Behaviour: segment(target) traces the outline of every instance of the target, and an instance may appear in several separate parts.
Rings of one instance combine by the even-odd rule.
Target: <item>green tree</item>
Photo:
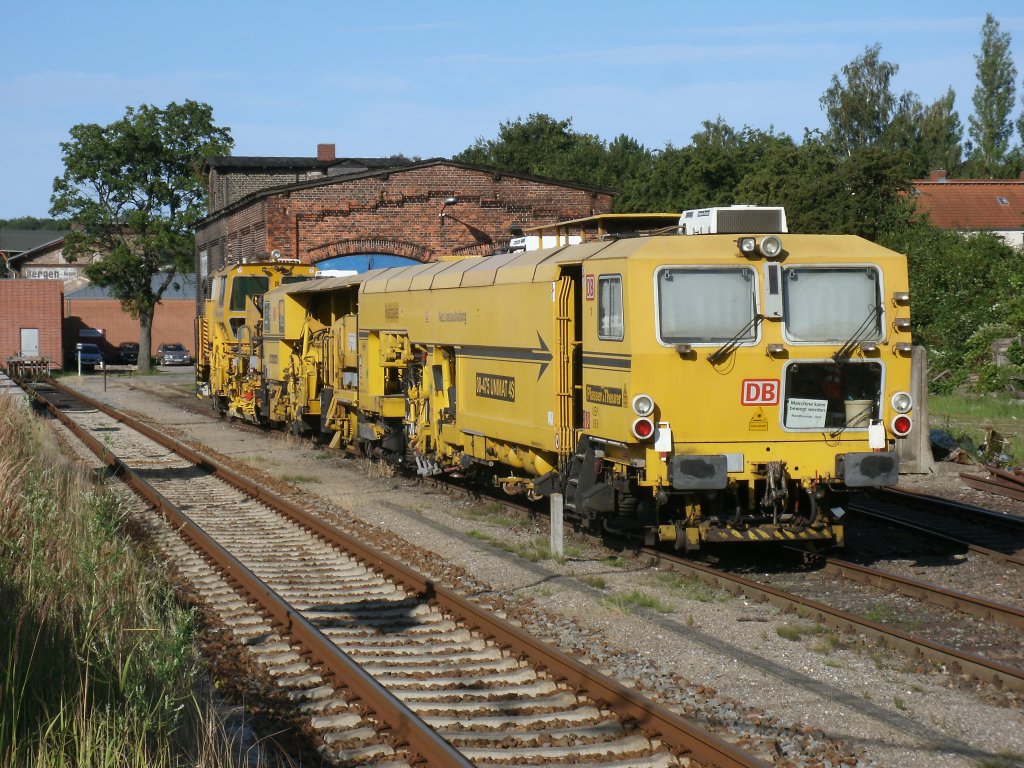
[[[837,156],[829,140],[816,132],[807,132],[801,145],[777,145],[756,169],[744,177],[737,189],[738,198],[756,204],[785,206],[790,230],[803,233],[832,234],[856,234],[875,241],[888,230],[905,226],[911,215],[909,207],[901,194],[909,185],[905,160],[900,153],[875,146],[857,148],[847,157]]]
[[[206,192],[201,171],[205,157],[229,154],[233,144],[229,129],[214,126],[211,106],[189,100],[182,104],[172,103],[163,108],[146,105],[127,109],[124,117],[108,125],[80,124],[70,128],[70,140],[61,144],[65,172],[54,180],[50,215],[70,218],[76,227],[65,239],[64,252],[70,259],[93,258],[84,271],[95,284],[109,287],[124,309],[140,321],[139,370],[150,369],[152,319],[156,305],[179,272],[192,272],[194,255],[193,227],[206,213]]]
[[[1012,128],[1010,114],[1014,106],[1017,71],[1010,55],[1011,35],[1000,31],[999,25],[992,15],[988,14],[982,28],[981,52],[975,56],[978,82],[973,95],[974,114],[969,117],[969,135],[972,141],[970,156],[968,162],[972,176],[998,177],[1006,173],[1005,167]]]
[[[533,113],[525,121],[520,118],[500,124],[498,138],[493,140],[478,138],[474,144],[453,158],[457,161],[500,168],[516,172],[593,184],[600,183],[602,161],[605,150],[603,143],[595,136],[577,133],[571,129],[572,119],[557,120],[545,114]]]
[[[907,145],[908,129],[915,124],[914,112],[920,108],[920,100],[910,91],[896,97],[891,88],[892,80],[899,71],[898,65],[880,59],[881,45],[877,44],[866,48],[863,54],[844,66],[841,74],[833,74],[831,84],[819,100],[820,107],[825,110],[829,125],[827,136],[837,153],[848,156],[856,149],[874,145],[887,138],[890,145]]]
[[[960,167],[962,152],[961,142],[963,130],[958,113],[954,110],[955,92],[951,86],[945,94],[923,110],[920,125],[920,142],[915,154],[917,159],[912,175],[916,177],[922,177],[931,170],[938,169],[953,171]]]

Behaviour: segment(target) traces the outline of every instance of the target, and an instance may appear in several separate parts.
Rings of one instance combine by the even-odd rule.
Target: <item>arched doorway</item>
[[[384,253],[359,253],[330,258],[316,263],[317,269],[322,271],[327,270],[336,270],[361,273],[374,269],[423,263],[416,259]]]

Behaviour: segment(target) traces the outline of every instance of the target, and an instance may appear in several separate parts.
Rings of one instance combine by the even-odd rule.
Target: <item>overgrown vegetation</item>
[[[0,397],[0,606],[0,766],[160,766],[224,764],[211,745],[216,741],[191,686],[198,667],[193,648],[194,614],[176,602],[172,590],[153,566],[138,555],[122,533],[126,513],[114,495],[92,483],[85,471],[62,458],[42,425],[18,400]]]

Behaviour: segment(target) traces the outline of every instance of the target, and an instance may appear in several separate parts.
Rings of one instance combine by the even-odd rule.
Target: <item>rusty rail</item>
[[[733,574],[728,574],[693,561],[688,561],[653,549],[643,548],[642,553],[667,562],[714,586],[754,599],[770,603],[784,610],[793,610],[798,614],[851,634],[860,634],[879,643],[912,655],[918,655],[985,682],[1010,690],[1024,692],[1024,672],[1001,663],[930,641],[806,598],[776,589]]]
[[[225,575],[264,609],[281,628],[299,642],[315,661],[327,669],[329,673],[358,696],[369,710],[377,714],[396,737],[397,743],[408,745],[409,750],[431,765],[470,768],[474,765],[335,645],[259,578],[208,535],[185,514],[107,448],[45,397],[37,392],[38,400],[101,459],[112,471],[152,505],[174,526],[176,530],[221,569]],[[120,414],[87,397],[51,382],[55,388],[92,406],[170,449],[175,449],[175,442],[130,417]],[[205,469],[213,469],[208,459],[201,462]]]
[[[961,480],[967,485],[973,488],[1017,500],[1024,501],[1024,475],[1013,472],[992,467],[985,467],[989,474],[985,475],[974,473],[960,473]]]

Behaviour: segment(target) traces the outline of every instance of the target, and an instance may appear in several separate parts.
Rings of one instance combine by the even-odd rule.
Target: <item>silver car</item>
[[[166,366],[173,365],[190,365],[194,362],[192,357],[182,344],[169,343],[162,344],[157,348],[156,357],[157,364]]]

